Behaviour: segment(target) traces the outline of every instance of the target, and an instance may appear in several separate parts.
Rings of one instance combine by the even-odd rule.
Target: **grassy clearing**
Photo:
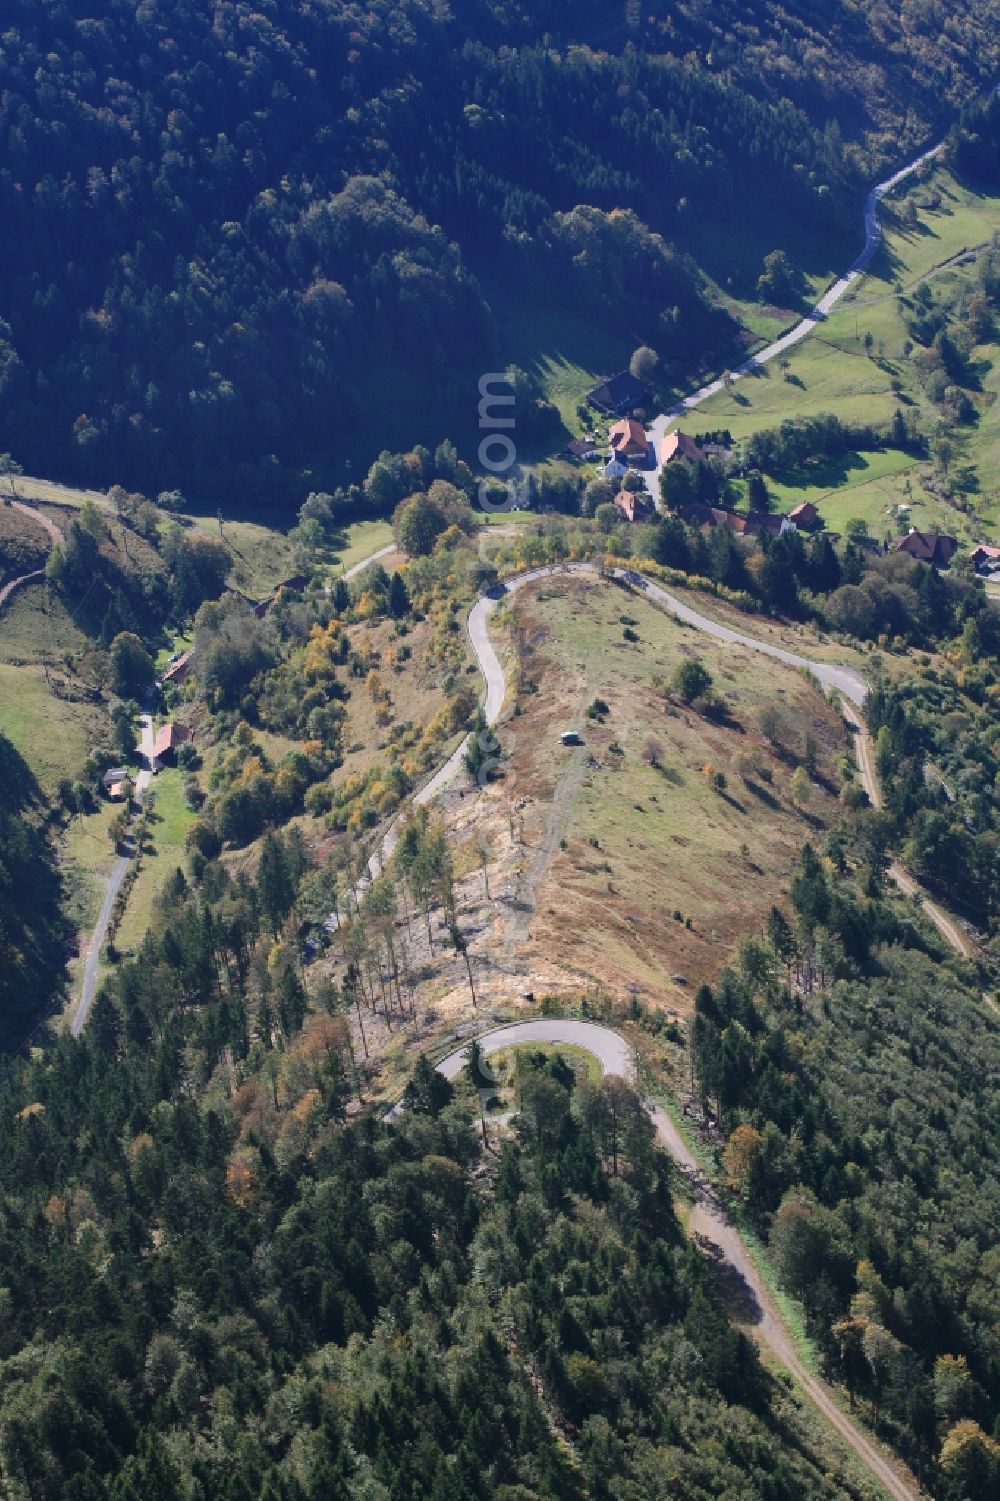
[[[42,669],[34,665],[17,667],[0,661],[0,729],[24,758],[43,787],[52,791],[61,778],[76,775],[105,723],[105,716],[90,703],[66,701],[56,696],[44,678]]]
[[[113,509],[104,492],[67,485],[47,479],[25,475],[17,478],[15,484],[17,498],[32,501],[39,501],[62,507],[80,508],[87,499],[109,512]]]
[[[349,678],[350,696],[347,703],[347,722],[344,733],[345,760],[337,775],[337,785],[353,773],[364,773],[374,765],[387,763],[386,747],[394,727],[407,722],[422,730],[433,720],[445,700],[441,666],[434,651],[435,627],[431,619],[413,623],[404,637],[398,637],[393,622],[384,619],[356,624],[349,628],[351,647],[371,661],[377,659],[379,675],[390,696],[388,703],[375,704],[364,679]],[[469,673],[468,679],[477,696],[480,690],[480,675]],[[410,651],[407,660],[395,660],[400,647]],[[388,723],[379,723],[380,716],[389,716]],[[467,647],[462,662],[467,660]]]
[[[521,872],[517,901],[534,906],[518,957],[531,973],[558,963],[610,995],[622,997],[633,984],[643,996],[685,1011],[696,984],[715,975],[741,937],[757,928],[761,914],[782,897],[804,839],[820,837],[822,826],[835,812],[833,767],[842,739],[839,721],[805,677],[741,648],[729,648],[684,627],[646,602],[594,581],[571,579],[518,594],[511,616],[520,656],[518,713],[500,732],[513,766],[506,818],[520,820]],[[659,685],[686,655],[706,665],[729,708],[729,724],[713,724],[690,710],[671,706]],[[801,751],[804,725],[814,732],[824,786],[815,783],[806,813],[794,807],[787,787]],[[756,723],[762,706],[780,705],[787,749],[778,754],[764,746]],[[755,744],[773,780],[745,787],[736,767],[739,756]],[[566,727],[581,729],[585,745],[570,750],[559,746],[558,735]],[[586,718],[587,706],[598,697],[610,707],[604,724]],[[624,641],[622,615],[634,621],[639,642]],[[717,791],[710,770],[723,772],[727,786]],[[649,741],[656,741],[656,764],[650,764]]]
[[[85,758],[106,727],[105,714],[70,663],[89,643],[57,598],[42,584],[27,586],[12,599],[0,619],[0,728],[14,744],[44,787],[51,791],[61,777],[77,775]]]
[[[14,744],[44,787],[51,791],[62,776],[74,776],[105,727],[105,716],[68,662],[88,644],[58,600],[50,599],[45,585],[30,585],[14,597],[0,619],[0,728]]]
[[[477,512],[477,519],[481,525],[487,528],[498,527],[522,527],[532,524],[537,524],[537,517],[535,513],[524,511],[512,511],[498,512]]]
[[[293,550],[283,533],[295,522],[295,515],[286,511],[274,511],[258,515],[255,511],[253,519],[224,516],[221,539],[227,548],[232,559],[230,582],[255,599],[263,597],[282,579],[293,571]],[[182,519],[190,523],[191,527],[216,541],[221,538],[217,515],[187,512]],[[165,517],[163,527],[170,523]]]
[[[393,541],[392,527],[387,520],[369,520],[354,523],[344,530],[345,546],[335,550],[335,563],[331,571],[332,576],[337,576]]]
[[[28,584],[14,595],[0,617],[0,661],[13,664],[42,663],[54,665],[70,656],[86,651],[89,646],[88,638],[76,624],[57,595],[51,592],[44,582]]]
[[[165,880],[177,866],[184,866],[184,837],[195,815],[186,805],[183,794],[183,774],[178,768],[166,768],[157,775],[150,791],[149,837],[142,855],[142,866],[131,891],[126,911],[118,932],[117,947],[122,950],[137,948],[150,924],[156,897]]]

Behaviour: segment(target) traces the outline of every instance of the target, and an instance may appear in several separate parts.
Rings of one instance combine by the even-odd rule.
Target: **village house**
[[[175,657],[164,671],[160,679],[161,686],[170,683],[179,684],[184,681],[190,671],[193,654],[191,650],[186,650]]]
[[[632,418],[624,418],[609,429],[609,443],[612,453],[622,461],[633,466],[644,467],[648,465],[650,447],[643,424]]]
[[[932,532],[922,532],[915,528],[911,528],[906,536],[897,539],[892,545],[892,552],[903,553],[937,567],[947,567],[958,548],[957,539],[949,535]]]
[[[587,400],[589,404],[608,415],[619,416],[630,413],[638,406],[648,404],[652,394],[649,386],[626,370],[603,380],[588,394]]]
[[[789,515],[750,511],[744,516],[742,531],[744,535],[759,536],[765,533],[775,537],[797,530],[796,525]]]
[[[102,777],[102,781],[107,797],[114,802],[123,799],[125,795],[126,784],[131,780],[131,773],[128,767],[115,767],[107,769]]]
[[[609,479],[620,480],[625,478],[629,472],[629,466],[613,452],[603,467],[603,476]]]
[[[705,450],[698,446],[691,437],[679,430],[665,435],[661,443],[660,452],[661,464],[666,465],[679,458],[691,462],[704,463],[707,457]]]
[[[184,725],[178,722],[164,724],[158,732],[154,743],[153,754],[154,760],[166,764],[172,764],[176,757],[176,751],[179,746],[191,740],[191,731]]]
[[[989,544],[978,544],[969,554],[970,560],[977,572],[993,572],[1000,568],[1000,547]]]
[[[653,509],[649,498],[647,494],[622,489],[614,498],[614,504],[624,519],[631,523],[647,520],[651,517]]]
[[[742,514],[719,507],[713,507],[696,502],[682,508],[678,513],[681,520],[689,525],[701,527],[724,527],[738,535],[758,537],[765,534],[775,537],[797,529],[788,516],[757,512]]]
[[[799,530],[810,531],[817,527],[821,519],[819,510],[810,501],[803,501],[796,506],[788,513],[788,517]]]
[[[598,445],[596,439],[592,437],[584,437],[571,440],[562,452],[561,457],[577,462],[591,462],[597,459],[599,455]]]

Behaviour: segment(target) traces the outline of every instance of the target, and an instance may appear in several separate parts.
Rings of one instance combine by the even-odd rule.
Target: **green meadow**
[[[868,274],[860,279],[822,325],[778,361],[713,397],[684,421],[690,431],[727,426],[738,440],[789,418],[832,412],[847,422],[887,424],[898,405],[918,412],[924,433],[933,433],[941,418],[923,390],[907,344],[906,301],[924,280],[950,299],[976,287],[977,268],[975,250],[1000,230],[1000,199],[976,195],[938,167],[923,180],[883,204],[884,243]],[[1000,417],[995,406],[1000,382],[1000,344],[994,343],[973,350],[973,363],[982,371],[980,391],[973,393],[979,419],[970,426],[949,431],[956,450],[953,465],[973,465],[980,483],[972,517],[932,493],[933,463],[897,450],[861,454],[768,484],[781,508],[807,498],[818,506],[829,528],[840,531],[850,518],[863,518],[874,535],[898,531],[907,525],[944,529],[969,542],[993,534],[1000,523],[1000,497],[994,477],[1000,472]]]

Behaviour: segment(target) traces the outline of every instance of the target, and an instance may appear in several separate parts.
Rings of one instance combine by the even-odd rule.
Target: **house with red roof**
[[[631,523],[647,520],[651,517],[653,509],[648,496],[641,492],[636,492],[623,489],[614,497],[614,503],[624,519]]]
[[[696,444],[692,438],[679,430],[665,435],[661,443],[660,452],[661,464],[665,465],[677,459],[683,459],[689,462],[701,463],[706,462],[707,456],[704,450]]]
[[[977,571],[992,571],[1000,567],[1000,547],[989,544],[979,544],[969,554],[970,560]]]
[[[172,760],[179,746],[191,740],[191,731],[184,725],[178,722],[164,724],[158,732],[154,743],[153,756],[154,760],[165,761]]]
[[[164,671],[160,680],[162,684],[183,682],[191,669],[193,654],[192,650],[186,650],[177,655]]]
[[[803,501],[793,508],[788,514],[789,520],[800,530],[811,531],[820,523],[820,513],[815,505],[808,501]]]
[[[643,424],[634,418],[626,417],[614,424],[609,431],[609,444],[613,455],[628,465],[647,465],[649,460],[649,444]]]
[[[678,514],[681,520],[689,525],[708,528],[724,527],[738,535],[756,537],[766,534],[775,537],[796,529],[788,516],[753,511],[743,514],[717,507],[713,507],[696,502],[681,509]]]

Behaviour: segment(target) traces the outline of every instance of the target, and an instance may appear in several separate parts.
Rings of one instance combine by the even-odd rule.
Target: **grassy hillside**
[[[486,942],[477,945],[485,994],[503,995],[512,966],[524,988],[574,993],[583,988],[622,999],[631,984],[650,999],[685,1012],[697,983],[717,973],[733,945],[780,898],[804,837],[822,830],[835,815],[841,735],[837,717],[801,676],[749,653],[733,652],[680,625],[640,597],[598,582],[567,578],[518,593],[510,608],[511,686],[517,708],[498,733],[504,756],[505,779],[471,799],[456,792],[448,798],[448,820],[469,846],[467,894]],[[706,666],[725,705],[725,718],[717,722],[669,697],[668,683],[679,662],[690,659]],[[791,777],[804,758],[807,731],[814,767],[807,804],[798,805],[790,792]],[[493,903],[484,903],[473,844],[487,842]],[[761,714],[773,709],[777,717],[776,743],[765,742]],[[560,747],[559,734],[568,727],[580,730],[582,747]],[[587,708],[602,700],[608,712],[590,719]]]
[[[869,272],[817,330],[789,352],[785,368],[775,362],[712,399],[684,421],[685,427],[728,427],[737,440],[796,417],[831,411],[846,421],[887,425],[897,407],[912,415],[929,439],[942,429],[942,413],[929,401],[907,323],[921,286],[932,290],[936,301],[960,308],[980,286],[981,267],[974,251],[1000,232],[1000,199],[975,193],[938,167],[903,194],[894,196],[882,209],[886,239]],[[850,455],[846,460],[768,481],[781,509],[807,498],[819,507],[830,529],[841,530],[850,518],[864,519],[875,537],[913,525],[949,530],[968,542],[994,533],[999,450],[996,405],[1000,343],[987,342],[970,351],[980,388],[970,391],[976,417],[967,425],[946,424],[955,451],[950,468],[970,467],[974,476],[969,515],[944,500],[932,455],[916,457],[896,449]]]
[[[106,712],[102,709],[97,689],[83,662],[89,643],[58,598],[43,584],[30,585],[13,598],[0,617],[0,728],[25,759],[40,783],[51,793],[61,777],[75,775],[106,726]]]

